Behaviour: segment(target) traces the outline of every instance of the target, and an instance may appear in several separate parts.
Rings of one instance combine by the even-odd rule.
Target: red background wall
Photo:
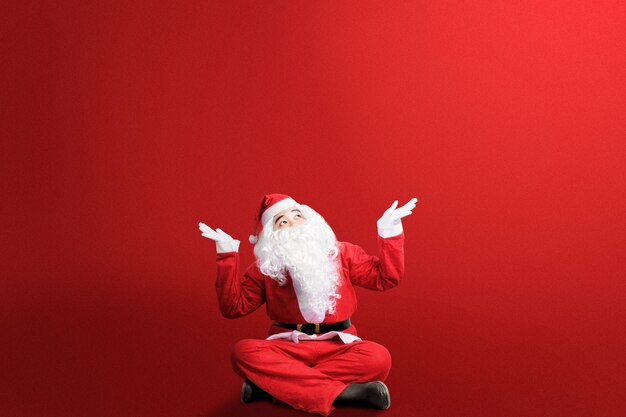
[[[394,199],[420,198],[415,214],[406,220],[406,278],[398,289],[382,294],[359,291],[360,308],[354,319],[362,336],[386,344],[395,360],[389,382],[393,407],[384,416],[623,416],[625,383],[624,141],[626,129],[626,10],[622,2],[508,1],[450,2],[161,2],[21,2],[4,7],[2,22],[2,274],[0,294],[0,416],[144,416],[301,415],[287,408],[264,403],[244,406],[238,400],[240,381],[228,364],[230,346],[241,337],[263,337],[268,323],[262,311],[232,322],[220,317],[214,292],[215,248],[196,228],[200,220],[242,239],[242,262],[254,260],[247,239],[262,194],[284,192],[320,211],[339,236],[376,253],[376,220]],[[335,415],[374,415],[378,412],[341,409]]]

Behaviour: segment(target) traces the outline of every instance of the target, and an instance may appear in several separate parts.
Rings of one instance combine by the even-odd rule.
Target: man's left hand
[[[398,200],[395,200],[391,207],[387,209],[377,223],[379,234],[383,237],[390,237],[398,234],[402,232],[402,226],[401,219],[411,214],[413,209],[416,207],[417,198],[413,198],[407,203],[403,207],[397,208],[398,204]]]

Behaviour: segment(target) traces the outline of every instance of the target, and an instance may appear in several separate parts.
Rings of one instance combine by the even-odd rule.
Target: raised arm
[[[414,198],[403,206],[397,209],[398,201],[396,200],[377,222],[378,232],[378,256],[368,255],[361,247],[345,242],[343,244],[344,258],[346,259],[351,282],[355,285],[374,290],[383,291],[396,287],[404,274],[404,234],[401,219],[411,214],[418,199]]]
[[[265,301],[265,290],[263,277],[255,272],[254,268],[250,268],[241,276],[239,272],[239,257],[238,250],[240,242],[219,229],[214,230],[203,223],[199,223],[199,228],[202,232],[202,236],[215,241],[217,253],[217,265],[216,290],[221,313],[225,318],[237,318],[248,314],[259,308]]]

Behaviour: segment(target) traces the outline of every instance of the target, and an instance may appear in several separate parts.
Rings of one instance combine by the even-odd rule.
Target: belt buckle
[[[309,327],[307,327],[307,329],[311,327],[312,324],[314,327],[314,333],[311,334],[318,334],[321,332],[320,324],[316,323],[315,324],[311,323],[307,323],[306,325],[309,325]],[[305,332],[303,333],[310,334],[306,331],[303,331],[303,327],[305,324],[297,324],[296,326],[296,330],[300,332]]]

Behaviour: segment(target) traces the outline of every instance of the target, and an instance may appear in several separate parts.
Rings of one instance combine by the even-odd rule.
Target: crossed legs
[[[367,382],[386,379],[391,365],[391,359],[388,351],[383,346],[371,341],[361,341],[345,344],[336,339],[325,341],[304,341],[297,343],[287,340],[268,340],[244,339],[234,345],[231,357],[233,368],[238,375],[249,380],[277,399],[288,404],[297,409],[311,413],[317,413],[326,416],[334,409],[333,402],[350,384]]]

